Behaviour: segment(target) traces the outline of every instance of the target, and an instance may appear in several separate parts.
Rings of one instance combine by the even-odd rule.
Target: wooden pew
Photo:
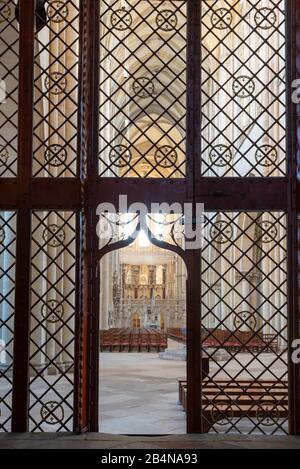
[[[147,329],[141,329],[140,334],[140,352],[149,352],[150,344],[149,337],[149,333]]]
[[[129,328],[128,328],[121,331],[120,335],[119,352],[129,352],[130,348],[130,339],[131,333]]]
[[[245,353],[250,352],[276,352],[278,349],[278,340],[276,334],[261,334],[260,332],[248,331],[239,331],[241,330],[232,331],[225,329],[214,328],[213,330],[202,328],[202,346],[205,348],[222,348],[230,352],[241,352]],[[167,331],[168,337],[174,340],[182,343],[186,343],[186,335],[183,329],[179,328],[168,328]]]
[[[187,382],[185,378],[178,380],[179,388],[179,400],[180,404],[183,404],[184,399],[185,401],[184,390],[187,386]],[[202,380],[203,380],[209,376],[209,358],[207,357],[202,357]],[[184,410],[186,410],[186,406],[184,406]]]
[[[204,431],[208,432],[216,423],[229,424],[232,419],[237,418],[250,417],[258,420],[258,422],[267,421],[275,424],[279,418],[288,418],[288,385],[286,381],[278,381],[264,380],[254,381],[240,380],[236,381],[222,380],[218,380],[212,381],[206,378],[202,383],[202,402]],[[179,401],[182,405],[185,411],[187,407],[187,384],[186,380],[179,380]]]
[[[164,351],[167,346],[167,336],[163,331],[145,328],[114,328],[106,330],[100,330],[100,352],[157,352]]]
[[[171,339],[181,343],[186,343],[186,335],[182,330],[181,328],[168,328],[167,331],[167,336]]]

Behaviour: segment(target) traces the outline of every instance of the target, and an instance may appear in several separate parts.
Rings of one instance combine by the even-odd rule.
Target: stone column
[[[15,239],[13,232],[16,232],[16,219],[12,212],[1,212],[0,225],[0,237],[1,241],[0,248],[1,253],[0,260],[1,269],[3,272],[0,281],[1,300],[0,305],[0,322],[3,321],[2,328],[0,324],[0,371],[9,368],[12,363],[13,351],[13,343],[14,317],[13,311],[14,303],[14,278],[15,268],[13,267],[15,251]],[[7,221],[7,225],[3,223]],[[4,249],[7,245],[8,249]],[[3,273],[7,271],[7,275]]]
[[[46,324],[46,320],[48,311],[47,298],[44,293],[47,291],[47,267],[48,263],[47,256],[48,251],[43,238],[44,226],[39,226],[40,221],[33,216],[32,228],[32,232],[35,233],[32,243],[32,260],[34,257],[34,265],[31,269],[32,280],[31,307],[30,332],[30,374],[34,374],[45,366],[46,358],[42,350],[36,353],[38,347],[45,342],[47,326],[43,327],[39,325],[39,322]],[[40,218],[44,219],[46,212],[40,212]],[[44,253],[37,244],[45,247],[45,251]],[[43,277],[40,272],[46,272]]]

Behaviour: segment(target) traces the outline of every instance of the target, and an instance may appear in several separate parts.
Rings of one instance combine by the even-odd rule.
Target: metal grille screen
[[[122,0],[114,1],[103,0],[101,2],[100,87],[100,175],[107,177],[157,177],[180,178],[185,176],[186,81],[186,1]]]
[[[79,0],[58,1],[52,0],[46,2],[36,13],[35,75],[34,132],[33,176],[42,177],[71,177],[77,174],[77,133],[78,87],[79,77],[78,73],[79,39]]]
[[[13,353],[14,327],[15,289],[16,240],[16,216],[15,212],[6,211],[8,212],[0,212],[0,431],[11,431],[12,392]]]
[[[234,0],[212,1],[202,1],[202,176],[225,177],[251,177],[286,176],[286,84],[285,1],[281,0],[264,1],[260,0]]]
[[[74,371],[75,307],[76,273],[76,215],[72,212],[34,212],[33,216],[31,293],[32,303],[30,342],[30,402],[29,415],[31,431],[73,431]]]
[[[19,44],[19,38],[18,25],[15,14],[15,2],[11,0],[0,1],[0,54],[1,58],[0,67],[0,177],[15,177],[17,173],[17,154],[18,108],[18,82]]]
[[[287,311],[286,228],[286,215],[282,213],[249,213],[206,213],[202,266],[202,333],[203,349],[210,359],[210,369],[209,378],[203,381],[203,407],[205,430],[218,433],[228,432],[270,434],[287,432],[288,404],[287,326],[288,322]]]

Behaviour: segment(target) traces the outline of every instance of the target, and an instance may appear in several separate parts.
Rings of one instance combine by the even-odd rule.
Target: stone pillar
[[[2,297],[0,304],[0,321],[3,321],[2,328],[0,324],[0,371],[9,368],[12,363],[13,351],[14,309],[14,274],[15,270],[13,266],[14,261],[15,247],[14,233],[16,230],[16,218],[12,212],[1,212],[0,225],[0,240],[1,238],[0,250],[1,254],[0,259],[1,270],[8,273],[1,275],[0,284],[1,297]],[[10,248],[5,249],[6,245]],[[2,222],[7,222],[7,226],[6,224]]]
[[[48,250],[45,244],[45,252],[41,251],[38,245],[33,240],[32,245],[32,257],[35,260],[34,265],[37,267],[32,267],[32,278],[34,281],[32,285],[31,304],[30,335],[30,374],[34,374],[45,366],[46,358],[42,350],[36,353],[38,345],[39,347],[45,342],[47,326],[42,328],[38,323],[44,320],[46,325],[47,312],[48,312],[47,298],[44,293],[47,292],[47,264],[48,266],[47,256]],[[34,237],[37,243],[44,246],[43,235],[44,227],[39,226],[39,221],[33,216],[32,231],[35,235]],[[42,212],[40,216],[43,218],[46,216],[46,212]],[[39,275],[41,271],[45,272],[44,276]]]

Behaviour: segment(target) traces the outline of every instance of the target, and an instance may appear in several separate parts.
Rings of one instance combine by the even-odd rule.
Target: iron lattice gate
[[[0,149],[1,224],[0,229],[1,282],[0,363],[0,428],[5,431],[43,431],[98,430],[98,349],[99,345],[96,264],[98,248],[95,231],[97,204],[104,201],[117,205],[119,194],[128,194],[128,202],[144,202],[150,210],[151,202],[205,203],[206,213],[203,250],[186,250],[187,276],[187,426],[189,432],[213,431],[220,432],[270,433],[299,431],[299,373],[289,358],[293,339],[299,337],[297,294],[297,248],[296,113],[290,102],[291,81],[298,71],[296,58],[297,2],[250,0],[198,1],[112,0],[80,0],[56,1],[0,1],[1,94],[6,93],[0,105],[1,132]],[[211,358],[210,380],[201,380],[200,356],[205,353]]]

